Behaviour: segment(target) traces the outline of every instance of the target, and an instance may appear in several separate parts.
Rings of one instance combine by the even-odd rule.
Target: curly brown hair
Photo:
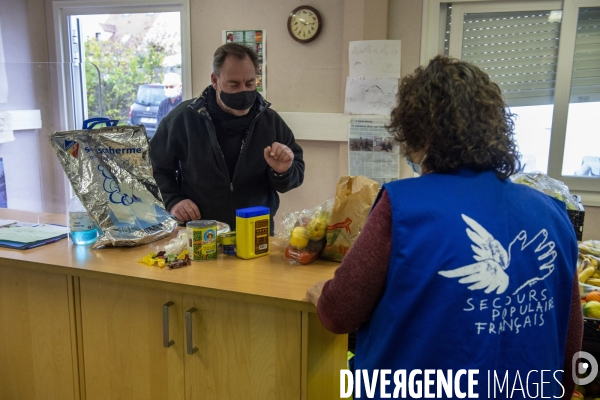
[[[425,170],[431,172],[447,173],[462,167],[468,167],[478,171],[493,169],[498,177],[503,179],[520,170],[519,155],[514,137],[514,115],[507,108],[499,88],[495,83],[491,82],[488,75],[472,64],[447,57],[438,56],[431,60],[428,66],[417,68],[414,73],[403,78],[397,96],[398,105],[391,111],[391,122],[387,127],[401,146],[404,155],[426,149],[426,156],[422,163]]]

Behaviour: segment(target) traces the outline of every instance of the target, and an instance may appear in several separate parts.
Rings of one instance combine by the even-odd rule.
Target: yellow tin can
[[[195,220],[187,222],[186,227],[188,239],[188,250],[189,256],[192,261],[205,261],[217,259],[217,222],[213,220]]]
[[[266,255],[269,254],[270,213],[269,207],[253,207],[236,210],[236,255],[241,258],[248,259]]]
[[[217,240],[218,244],[225,245],[234,245],[236,242],[236,232],[234,231],[229,231],[231,232],[220,233],[218,234],[218,238]]]
[[[222,245],[223,253],[229,255],[236,255],[236,232],[234,231],[223,233],[218,233],[218,244]]]

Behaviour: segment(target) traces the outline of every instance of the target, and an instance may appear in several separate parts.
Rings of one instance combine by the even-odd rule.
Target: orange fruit
[[[592,291],[585,296],[585,300],[588,301],[600,301],[600,291],[599,291],[593,290],[595,291]]]

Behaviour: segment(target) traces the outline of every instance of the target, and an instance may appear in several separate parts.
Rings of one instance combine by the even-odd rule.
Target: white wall
[[[1,0],[0,5],[0,18],[8,84],[8,103],[0,103],[0,111],[20,109],[37,109],[37,102],[35,88],[33,84],[35,71],[31,67],[31,48],[29,42],[27,11],[27,3],[21,0]],[[14,131],[15,141],[0,144],[0,156],[3,160],[5,173],[8,207],[26,210],[43,211],[40,166],[40,149],[38,143],[38,130]]]

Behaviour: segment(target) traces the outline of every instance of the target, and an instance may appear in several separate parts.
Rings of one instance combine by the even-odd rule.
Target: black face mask
[[[249,91],[245,91],[234,93],[227,93],[221,90],[220,97],[221,101],[228,107],[235,110],[246,110],[252,107],[256,99],[257,94],[256,90]]]

